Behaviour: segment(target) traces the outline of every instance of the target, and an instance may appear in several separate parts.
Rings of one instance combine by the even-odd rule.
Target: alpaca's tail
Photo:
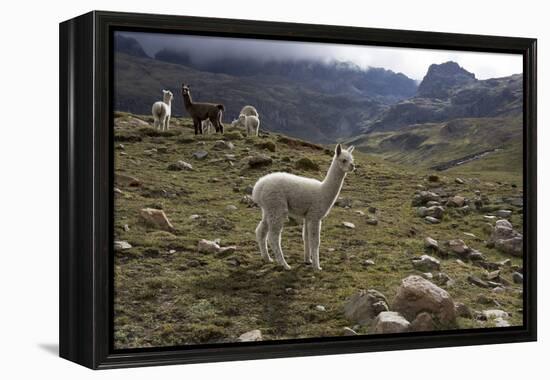
[[[217,107],[219,110],[224,111],[225,111],[225,108],[223,104],[218,104]]]

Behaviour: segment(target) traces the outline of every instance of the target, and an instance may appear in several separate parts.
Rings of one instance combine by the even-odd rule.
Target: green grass
[[[463,216],[449,212],[440,225],[426,225],[416,214],[410,202],[418,186],[429,187],[426,171],[417,167],[400,165],[356,150],[354,155],[358,169],[346,178],[340,197],[353,199],[353,208],[347,209],[335,206],[323,223],[320,254],[323,271],[315,272],[303,262],[301,227],[290,221],[283,232],[283,250],[292,270],[284,271],[277,265],[261,261],[253,233],[261,217],[260,209],[240,204],[245,188],[267,173],[279,170],[322,179],[330,163],[333,147],[318,146],[270,134],[254,139],[245,138],[239,131],[228,131],[223,138],[231,140],[236,147],[230,151],[219,151],[212,148],[219,135],[195,137],[189,119],[173,119],[174,127],[168,132],[159,133],[137,122],[131,114],[118,113],[115,122],[115,140],[125,146],[115,150],[115,171],[137,177],[143,184],[137,188],[115,184],[124,194],[115,196],[115,240],[127,240],[133,248],[115,252],[115,348],[151,347],[235,341],[241,333],[259,328],[266,340],[343,335],[344,326],[353,327],[344,317],[342,309],[346,299],[359,289],[377,289],[386,295],[390,303],[402,279],[411,274],[420,274],[412,268],[411,258],[423,254],[423,238],[428,235],[441,241],[460,237],[469,245],[482,251],[492,262],[510,258],[484,246],[483,214],[475,213]],[[499,209],[512,207],[498,202],[503,198],[521,193],[520,167],[514,165],[498,184],[490,172],[465,165],[440,174],[440,185],[449,191],[472,198],[475,190],[481,190]],[[520,286],[511,285],[509,293],[497,294],[470,285],[466,279],[469,274],[482,275],[483,269],[469,264],[465,269],[451,258],[442,260],[442,270],[455,280],[455,285],[447,289],[456,302],[464,302],[476,311],[496,307],[478,304],[476,299],[481,294],[496,300],[502,309],[512,314],[510,322],[517,325],[522,322]],[[159,231],[144,225],[139,218],[139,210],[145,207],[162,208],[177,230],[172,233]],[[222,246],[237,245],[236,253],[226,255],[197,253],[197,242],[203,238],[211,240],[219,238]],[[269,155],[274,161],[270,167],[254,170],[247,168],[246,157],[259,152]],[[319,171],[296,170],[295,162],[305,156],[321,166]],[[168,171],[167,166],[183,159],[193,165],[194,171]],[[377,226],[366,225],[369,206],[376,207]],[[459,319],[459,328],[492,326],[469,320]],[[522,221],[521,210],[513,207],[514,213],[510,221],[519,229]],[[200,162],[192,158],[192,153],[199,150],[209,151],[208,157]],[[453,182],[458,175],[468,181],[463,186]],[[375,265],[367,269],[362,263],[367,259],[375,260]],[[504,269],[502,276],[511,283],[511,270]],[[355,223],[353,230],[342,227],[342,221]],[[224,154],[235,154],[235,160],[231,166]],[[497,164],[488,160],[485,168],[497,169]],[[315,305],[325,305],[326,312],[316,311]],[[228,205],[236,205],[237,211],[226,211]],[[512,258],[513,264],[522,266],[521,259]],[[359,333],[368,333],[368,327],[360,327]],[[359,215],[356,210],[365,211],[366,216]],[[148,116],[139,118],[150,123]],[[474,239],[463,232],[474,233]],[[190,220],[195,213],[199,218]]]

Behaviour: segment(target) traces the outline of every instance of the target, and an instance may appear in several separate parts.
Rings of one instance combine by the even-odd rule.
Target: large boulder
[[[413,321],[421,312],[427,312],[431,314],[436,322],[442,327],[454,327],[456,324],[456,315],[454,303],[448,292],[420,276],[412,275],[403,280],[392,303],[392,309],[400,313],[408,320]]]
[[[351,321],[358,324],[363,325],[370,323],[379,313],[389,310],[387,299],[383,294],[373,289],[366,290],[361,290],[352,296],[347,302],[344,307],[344,313],[346,318]]]
[[[419,193],[414,196],[412,202],[412,206],[420,206],[424,205],[428,202],[433,201],[439,202],[441,197],[437,194],[433,192],[427,191],[420,191]]]
[[[488,247],[493,247],[502,252],[516,256],[523,256],[523,235],[513,229],[512,224],[507,220],[503,219],[497,221],[489,239],[487,243]]]
[[[412,259],[412,264],[414,268],[423,272],[427,272],[436,271],[440,270],[440,261],[431,256],[427,255],[423,255],[418,258],[416,258]]]
[[[376,334],[394,333],[398,333],[405,332],[409,329],[410,324],[403,316],[396,312],[392,311],[384,311],[379,313],[373,322],[372,327],[372,332]]]

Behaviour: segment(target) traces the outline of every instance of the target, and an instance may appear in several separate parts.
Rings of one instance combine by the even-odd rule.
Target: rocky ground
[[[316,145],[275,134],[265,134],[252,139],[230,128],[224,135],[207,135],[195,138],[189,119],[173,119],[173,128],[165,133],[154,130],[148,117],[117,113],[115,120],[115,348],[131,348],[255,340],[268,340],[462,328],[500,327],[522,325],[522,172],[498,173],[483,169],[483,159],[438,174],[417,166],[397,165],[355,150],[357,170],[347,177],[338,202],[323,224],[320,254],[323,271],[315,272],[302,262],[301,225],[289,220],[283,234],[283,249],[292,271],[261,261],[253,232],[262,215],[249,196],[256,180],[264,174],[280,170],[322,179],[330,163],[333,147]]]

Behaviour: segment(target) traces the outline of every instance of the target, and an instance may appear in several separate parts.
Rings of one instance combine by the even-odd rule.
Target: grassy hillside
[[[352,207],[335,206],[323,223],[320,254],[323,271],[315,272],[303,262],[301,226],[289,220],[283,234],[283,249],[292,271],[261,261],[253,232],[261,217],[259,209],[241,202],[258,177],[280,170],[322,179],[332,158],[332,146],[321,147],[269,133],[253,139],[244,137],[239,131],[229,130],[224,136],[210,135],[195,137],[189,119],[175,119],[173,128],[166,133],[154,130],[148,117],[117,113],[115,121],[115,173],[133,176],[140,182],[130,185],[118,179],[115,184],[115,240],[128,242],[132,248],[115,250],[115,348],[125,348],[227,342],[252,329],[260,329],[265,340],[343,335],[343,328],[354,324],[345,319],[342,309],[347,299],[359,289],[378,289],[391,301],[402,279],[411,274],[421,274],[411,266],[411,259],[425,253],[423,240],[427,235],[437,240],[462,239],[470,246],[481,251],[491,263],[511,258],[512,267],[502,267],[501,277],[508,282],[507,291],[499,293],[469,284],[468,275],[484,276],[485,270],[470,262],[458,263],[455,257],[441,258],[441,270],[454,280],[452,284],[442,285],[457,302],[463,302],[473,310],[501,309],[511,314],[510,323],[516,325],[522,322],[521,285],[515,285],[511,278],[512,268],[522,267],[522,259],[505,255],[486,247],[485,216],[492,209],[513,209],[510,222],[521,231],[522,213],[520,208],[508,204],[502,199],[522,194],[520,166],[502,166],[495,153],[483,166],[465,165],[439,174],[438,182],[428,181],[428,175],[433,173],[415,165],[409,166],[387,162],[385,154],[371,155],[355,150],[357,170],[346,178],[340,197]],[[476,190],[490,199],[488,210],[465,214],[449,211],[438,225],[425,224],[410,204],[416,190],[437,188],[472,199]],[[166,232],[144,225],[138,214],[144,207],[163,209],[176,229]],[[207,254],[196,251],[199,239],[220,239],[222,246],[236,245],[236,251],[228,254]],[[259,169],[248,168],[247,157],[261,153],[270,156],[274,163]],[[459,328],[492,327],[492,322],[458,318]],[[305,156],[318,164],[321,170],[298,170],[296,162]],[[172,171],[167,168],[181,159],[193,165],[193,170]],[[234,149],[218,150],[213,147],[219,139],[232,142]],[[506,170],[508,175],[497,183],[489,170]],[[443,141],[430,128],[441,130],[442,126],[427,127],[428,140]],[[209,153],[204,160],[194,159],[192,153],[203,150]],[[355,327],[359,334],[369,333],[369,327]],[[344,228],[342,222],[355,223],[355,229]],[[377,225],[366,224],[374,217],[379,221]],[[455,183],[455,176],[464,179],[464,184]],[[364,265],[369,258],[375,265]]]
[[[448,122],[419,124],[393,131],[383,132],[375,132],[354,138],[349,141],[363,151],[397,163],[408,164],[412,163],[422,167],[427,168],[483,151],[499,148],[499,151],[488,155],[493,163],[488,172],[496,169],[495,165],[499,165],[504,171],[521,172],[522,158],[522,117],[474,118],[456,119]],[[475,166],[478,162],[474,160],[471,165]],[[512,166],[513,170],[508,169]]]

